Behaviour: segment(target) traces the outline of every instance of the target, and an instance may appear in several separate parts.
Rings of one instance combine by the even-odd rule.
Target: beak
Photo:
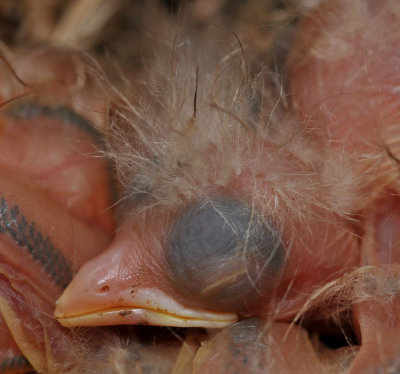
[[[185,306],[183,298],[173,291],[160,265],[163,258],[159,244],[155,250],[143,246],[138,235],[127,230],[120,230],[110,247],[102,254],[83,265],[59,299],[56,304],[55,316],[62,325],[67,327],[82,326],[124,325],[128,324],[188,327],[220,328],[225,327],[237,321],[237,314],[217,312],[189,307]]]

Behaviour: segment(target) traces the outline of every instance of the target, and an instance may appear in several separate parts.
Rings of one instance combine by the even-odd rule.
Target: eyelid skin
[[[61,121],[62,122],[68,124],[81,130],[91,136],[93,142],[97,143],[101,146],[102,141],[103,141],[101,132],[91,124],[83,117],[70,108],[64,105],[58,105],[54,106],[42,104],[38,102],[26,100],[19,100],[18,102],[12,103],[5,108],[6,115],[11,118],[15,119],[26,120],[34,123],[38,118],[42,119],[49,119],[55,122]]]
[[[278,231],[270,222],[263,221],[257,212],[250,209],[247,205],[240,201],[226,196],[218,196],[190,206],[180,214],[168,235],[166,246],[166,255],[170,276],[177,289],[188,298],[192,297],[203,300],[205,305],[239,311],[246,309],[255,302],[259,302],[261,296],[268,297],[271,292],[271,284],[277,283],[283,270],[285,254]]]
[[[0,103],[22,99],[40,99],[41,103],[53,106],[62,106],[70,108],[79,115],[86,119],[98,129],[102,131],[106,128],[106,112],[107,100],[97,78],[87,71],[92,62],[81,53],[64,50],[51,49],[44,46],[26,49],[22,48],[10,51],[6,55],[7,61],[15,72],[11,72],[4,64],[0,68],[0,80],[3,84],[0,88]]]

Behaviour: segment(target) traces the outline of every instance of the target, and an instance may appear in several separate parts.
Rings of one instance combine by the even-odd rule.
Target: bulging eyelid
[[[44,236],[33,221],[28,221],[17,205],[10,206],[4,197],[0,197],[0,234],[7,234],[11,237],[21,250],[26,250],[35,262],[39,263],[43,268],[52,278],[57,285],[65,288],[71,281],[73,274],[73,270],[71,262],[62,254],[60,250],[56,248],[48,237]]]
[[[62,105],[54,106],[47,105],[32,101],[25,101],[23,102],[17,102],[6,109],[6,114],[12,118],[34,120],[39,117],[53,118],[76,127],[84,131],[94,139],[98,143],[103,143],[103,139],[101,134],[90,122],[70,108]]]
[[[230,197],[224,196],[201,202],[189,206],[176,221],[169,234],[166,247],[166,253],[169,275],[179,292],[191,297],[200,299],[211,307],[224,308],[228,307],[232,310],[239,311],[246,308],[245,304],[250,305],[273,288],[274,281],[280,275],[284,263],[285,253],[279,232],[266,219],[262,219],[257,212],[249,208],[245,203]]]

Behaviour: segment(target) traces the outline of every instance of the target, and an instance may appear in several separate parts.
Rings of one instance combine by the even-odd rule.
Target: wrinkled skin
[[[66,54],[38,51],[23,61],[38,68],[27,73],[25,67],[14,64],[15,73],[3,64],[1,72],[2,77],[1,138],[0,174],[1,184],[1,199],[0,278],[1,285],[0,306],[2,337],[0,348],[1,352],[1,372],[20,373],[32,370],[26,359],[38,372],[62,372],[73,367],[64,364],[67,357],[76,344],[72,334],[58,325],[52,317],[55,302],[78,268],[85,262],[103,249],[108,243],[114,226],[112,214],[108,208],[111,202],[108,165],[103,159],[93,157],[100,145],[94,136],[95,130],[83,118],[65,109],[72,104],[60,95],[58,104],[52,100],[52,107],[46,101],[47,96],[54,94],[66,84],[72,90],[74,76],[62,75],[66,82],[56,82],[53,77],[61,75],[53,66],[68,73],[72,70],[73,57],[65,60]],[[44,66],[34,59],[44,59],[49,64]]]
[[[273,124],[264,132],[261,124],[240,111],[241,121],[257,128],[255,132],[245,131],[234,120],[223,138],[226,149],[221,148],[205,113],[214,111],[198,86],[197,111],[191,120],[193,96],[182,120],[175,112],[175,138],[161,137],[160,143],[176,142],[182,149],[181,154],[149,153],[146,141],[156,141],[151,126],[160,126],[160,133],[170,131],[168,111],[139,85],[138,90],[162,119],[149,124],[141,120],[145,112],[131,114],[132,154],[152,161],[150,168],[131,162],[137,191],[130,191],[121,171],[128,166],[118,159],[124,152],[110,154],[131,197],[123,211],[122,222],[110,245],[113,228],[108,170],[103,159],[89,157],[97,141],[85,130],[67,125],[65,135],[78,140],[79,148],[57,136],[62,118],[57,110],[34,116],[13,115],[8,109],[20,101],[3,106],[1,148],[8,150],[0,156],[0,180],[8,211],[15,205],[40,227],[52,221],[55,228],[48,235],[79,270],[65,291],[51,280],[25,252],[17,258],[10,230],[1,236],[1,311],[0,330],[5,332],[0,343],[0,359],[24,355],[38,372],[82,371],[127,373],[144,371],[182,373],[375,373],[396,372],[400,367],[398,310],[400,207],[398,196],[399,69],[397,45],[400,38],[400,9],[396,3],[366,0],[350,2],[335,0],[323,5],[301,22],[287,60],[286,71],[293,117],[284,129]],[[250,256],[262,282],[235,262],[219,277],[219,266],[209,271],[217,257],[182,263],[190,269],[194,268],[202,276],[194,278],[181,271],[168,251],[184,249],[197,255],[191,246],[212,237],[216,249],[221,239],[211,229],[198,238],[203,225],[219,225],[221,215],[234,226],[235,250],[241,241],[247,243],[244,227],[274,243],[265,250],[269,259],[258,260],[256,252]],[[45,72],[52,72],[51,84],[34,95],[47,105],[52,96],[62,97],[58,106],[92,107],[95,113],[104,112],[96,94],[92,97],[80,85],[76,95],[69,96],[53,78],[62,75],[63,84],[74,86],[74,70],[49,52]],[[222,328],[205,330],[190,329],[178,339],[148,342],[130,329],[123,340],[114,331],[95,328],[76,335],[71,326],[97,326],[139,324],[187,327]],[[352,316],[347,334],[355,336],[351,345],[331,349],[319,341],[317,323],[313,316],[326,312],[326,318],[337,313],[334,330],[345,322],[333,300],[341,300],[343,313]],[[1,78],[14,88],[2,93],[4,102],[15,97],[20,85],[6,68]],[[38,69],[38,78],[31,78],[22,67],[16,72],[25,82],[36,83],[50,78]],[[157,181],[172,200],[169,204],[136,194],[160,196]],[[79,338],[86,341],[87,354],[73,359],[65,352],[79,350]],[[89,113],[79,113],[103,130],[106,121]],[[166,180],[162,179],[169,172],[163,163],[170,155],[170,165],[180,164]],[[234,288],[239,281],[251,291],[244,296]],[[240,220],[229,209],[240,206],[252,207],[241,211]],[[125,131],[125,119],[117,116],[115,124]],[[139,112],[140,97],[132,97],[132,104]],[[293,323],[304,313],[305,327]],[[223,108],[230,104],[231,85],[228,92]],[[325,298],[323,288],[336,286]],[[156,340],[157,334],[148,326],[148,335]],[[229,263],[235,257],[229,252],[223,263]],[[19,369],[5,373],[29,371],[26,365]],[[54,154],[54,164],[47,161],[48,153]],[[47,346],[48,336],[59,344]],[[203,124],[205,131],[196,129],[193,123]],[[31,124],[41,133],[35,138]],[[90,369],[82,362],[91,357]],[[207,203],[219,209],[206,211]],[[176,74],[180,77],[179,52]],[[194,83],[188,83],[188,91],[194,91]],[[178,180],[177,173],[190,175]],[[59,323],[50,317],[54,310]],[[99,342],[111,350],[98,348]],[[67,220],[73,229],[64,228]],[[35,325],[40,337],[31,330]]]

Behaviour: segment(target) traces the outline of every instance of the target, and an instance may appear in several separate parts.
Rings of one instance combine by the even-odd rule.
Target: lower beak
[[[128,324],[185,327],[223,328],[237,321],[237,315],[232,313],[227,313],[215,312],[204,310],[187,308],[159,290],[151,289],[143,289],[137,290],[135,296],[129,304],[123,289],[120,293],[118,299],[122,305],[113,305],[109,307],[100,307],[86,310],[82,309],[77,313],[73,313],[73,303],[69,305],[70,297],[70,290],[74,288],[74,280],[57,302],[55,316],[62,325],[67,327],[84,326],[123,325]]]

